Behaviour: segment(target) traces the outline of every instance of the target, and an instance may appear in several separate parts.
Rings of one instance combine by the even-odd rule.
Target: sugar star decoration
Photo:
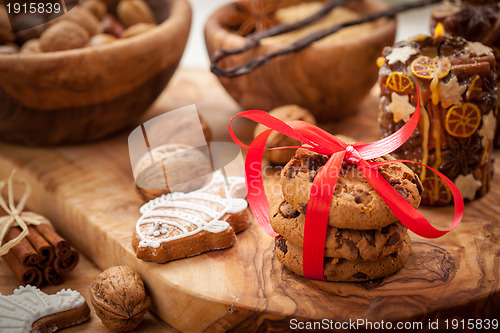
[[[491,111],[491,112],[483,116],[482,120],[483,124],[479,132],[479,135],[483,136],[482,143],[483,147],[487,147],[485,146],[494,139],[495,132],[496,126],[496,118],[493,111]]]
[[[391,53],[387,56],[386,57],[387,60],[389,65],[393,64],[399,61],[404,64],[410,57],[411,56],[417,53],[416,49],[410,46],[403,46],[405,47],[401,47],[393,49]]]
[[[472,174],[468,174],[467,176],[460,175],[456,178],[455,183],[455,184],[458,188],[460,191],[463,197],[471,200],[474,199],[475,195],[477,191],[481,186],[481,181],[476,180]]]
[[[439,82],[438,87],[439,97],[443,108],[447,108],[453,105],[458,105],[462,103],[462,95],[468,87],[464,86],[460,86],[456,76],[454,76],[446,83]]]
[[[391,95],[392,102],[389,105],[389,109],[393,114],[393,119],[395,123],[400,122],[398,121],[402,120],[406,122],[410,119],[410,115],[414,113],[415,109],[409,102],[409,95],[398,95],[397,93],[393,92]]]
[[[468,43],[465,48],[465,50],[469,51],[472,53],[476,54],[476,56],[488,55],[492,55],[493,54],[493,50],[479,42],[468,42]]]

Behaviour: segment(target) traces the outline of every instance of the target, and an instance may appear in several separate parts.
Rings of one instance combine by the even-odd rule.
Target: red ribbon
[[[406,124],[396,132],[381,140],[370,143],[358,143],[351,145],[346,143],[318,127],[302,121],[290,121],[285,123],[263,111],[252,110],[239,113],[230,119],[229,132],[232,138],[240,147],[248,149],[245,165],[247,193],[247,200],[258,223],[267,234],[273,237],[279,236],[272,230],[269,220],[269,205],[264,189],[262,177],[262,159],[264,150],[272,150],[294,148],[303,148],[319,153],[331,156],[324,167],[320,169],[313,182],[305,219],[303,254],[303,262],[304,276],[324,281],[323,268],[323,261],[330,206],[343,160],[356,165],[399,220],[410,230],[425,238],[437,238],[454,229],[460,222],[463,216],[464,206],[462,195],[453,182],[437,170],[417,162],[406,160],[393,160],[381,162],[371,162],[367,161],[393,152],[408,140],[418,125],[420,114],[420,98],[414,113]],[[448,230],[439,230],[433,227],[426,218],[404,199],[378,172],[377,167],[395,162],[415,163],[432,170],[442,179],[449,188],[453,196],[455,208],[453,222]],[[246,118],[257,122],[269,128],[256,137],[249,146],[240,141],[235,135],[231,126],[232,121],[238,117]],[[266,140],[273,129],[310,146],[289,146],[265,149]]]

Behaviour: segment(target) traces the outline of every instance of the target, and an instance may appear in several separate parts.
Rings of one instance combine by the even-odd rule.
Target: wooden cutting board
[[[135,193],[128,154],[126,133],[108,140],[88,145],[53,148],[30,148],[0,143],[0,177],[7,177],[13,167],[34,186],[29,204],[31,209],[50,218],[58,230],[101,269],[116,265],[129,265],[140,273],[151,292],[156,313],[169,324],[182,331],[219,331],[233,328],[246,331],[289,328],[289,319],[318,320],[325,318],[337,321],[355,320],[359,318],[375,321],[419,320],[426,326],[429,318],[495,318],[500,300],[498,262],[500,226],[500,174],[495,175],[491,191],[486,197],[466,205],[465,216],[460,226],[453,232],[439,239],[429,240],[412,235],[413,251],[405,267],[395,275],[369,283],[332,283],[309,280],[295,275],[283,267],[273,256],[273,239],[265,235],[254,221],[249,229],[238,235],[238,241],[233,248],[159,265],[138,260],[131,246],[131,237],[142,202]],[[227,140],[227,124],[230,116],[240,110],[220,86],[214,76],[205,71],[180,70],[169,87],[152,108],[147,117],[193,103],[211,125],[215,140]],[[377,137],[377,92],[376,87],[363,102],[360,113],[346,120],[325,126],[330,132],[348,134],[366,142]],[[451,223],[452,208],[422,209],[436,227],[445,228]],[[254,127],[239,123],[236,130],[243,138],[251,136]],[[271,172],[267,180],[268,187],[277,181]]]

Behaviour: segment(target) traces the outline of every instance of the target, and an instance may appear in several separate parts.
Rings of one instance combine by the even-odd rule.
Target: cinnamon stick
[[[28,226],[29,232],[26,238],[28,239],[33,246],[37,252],[39,257],[38,267],[42,269],[52,264],[54,260],[55,256],[55,250],[45,239],[32,225]]]
[[[44,276],[46,281],[52,285],[59,285],[63,283],[64,281],[64,277],[58,272],[57,271],[55,267],[51,265],[52,266],[48,266],[43,269]]]
[[[259,56],[242,65],[224,69],[217,66],[219,62],[228,56],[242,53],[259,45],[261,39],[279,34],[283,32],[294,30],[302,27],[310,23],[295,24],[294,29],[288,29],[288,25],[279,26],[253,34],[248,36],[245,44],[241,48],[225,49],[221,49],[215,52],[211,61],[211,70],[216,76],[231,77],[235,77],[249,73],[262,66],[274,58],[282,55],[301,50],[315,42],[340,30],[347,27],[374,21],[381,18],[388,17],[392,17],[399,13],[437,3],[443,0],[420,0],[415,2],[399,4],[392,7],[386,10],[369,14],[357,19],[339,24],[309,35],[283,48],[273,52]]]
[[[55,261],[54,262],[54,266],[57,272],[61,274],[66,274],[73,270],[75,268],[79,261],[79,256],[78,252],[72,249],[71,249],[70,253],[68,256],[64,257],[56,257]]]
[[[456,65],[452,66],[453,72],[457,75],[458,79],[467,78],[465,77],[470,77],[475,74],[476,74],[483,77],[488,75],[492,69],[491,65],[487,62],[482,62],[480,63],[470,64]]]
[[[57,233],[52,227],[47,224],[41,224],[34,227],[43,238],[54,247],[55,251],[55,257],[68,257],[71,253],[71,249],[70,244]]]
[[[43,282],[43,275],[40,269],[34,266],[24,266],[10,250],[6,255],[2,256],[2,258],[9,268],[14,274],[15,276],[22,285],[26,285],[29,284],[33,286],[40,287]]]
[[[484,62],[487,62],[493,67],[496,63],[495,57],[492,55],[486,55],[488,56],[473,57],[465,59],[454,59],[450,60],[451,65],[457,65],[472,64]]]
[[[33,247],[31,243],[24,237],[17,245],[11,248],[9,252],[16,256],[20,263],[27,266],[36,266],[39,261],[39,257],[36,251]],[[5,243],[17,237],[21,234],[22,230],[18,227],[11,227],[7,232],[4,238],[3,243]]]

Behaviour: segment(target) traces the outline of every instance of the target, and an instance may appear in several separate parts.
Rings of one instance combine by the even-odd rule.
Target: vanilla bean
[[[386,10],[370,14],[354,20],[342,23],[309,35],[279,50],[257,57],[242,65],[226,69],[222,69],[216,64],[228,56],[242,53],[259,45],[261,39],[300,28],[312,22],[317,18],[303,20],[289,25],[280,25],[264,31],[250,35],[248,40],[241,48],[229,49],[221,49],[214,53],[211,66],[211,70],[216,76],[233,77],[248,74],[276,57],[303,49],[311,44],[344,28],[373,21],[386,17],[392,17],[399,13],[410,10],[438,3],[443,0],[421,0],[410,3],[406,3],[394,6]],[[327,12],[335,7],[332,3],[337,3],[337,1],[331,1],[324,6],[332,6]]]
[[[241,48],[225,49],[221,49],[215,52],[212,61],[217,62],[222,58],[234,54],[238,54],[255,47],[259,44],[260,40],[299,29],[312,23],[328,14],[333,9],[346,3],[351,0],[333,0],[328,2],[316,13],[302,20],[288,24],[280,24],[262,31],[255,32],[245,37],[247,41]]]

